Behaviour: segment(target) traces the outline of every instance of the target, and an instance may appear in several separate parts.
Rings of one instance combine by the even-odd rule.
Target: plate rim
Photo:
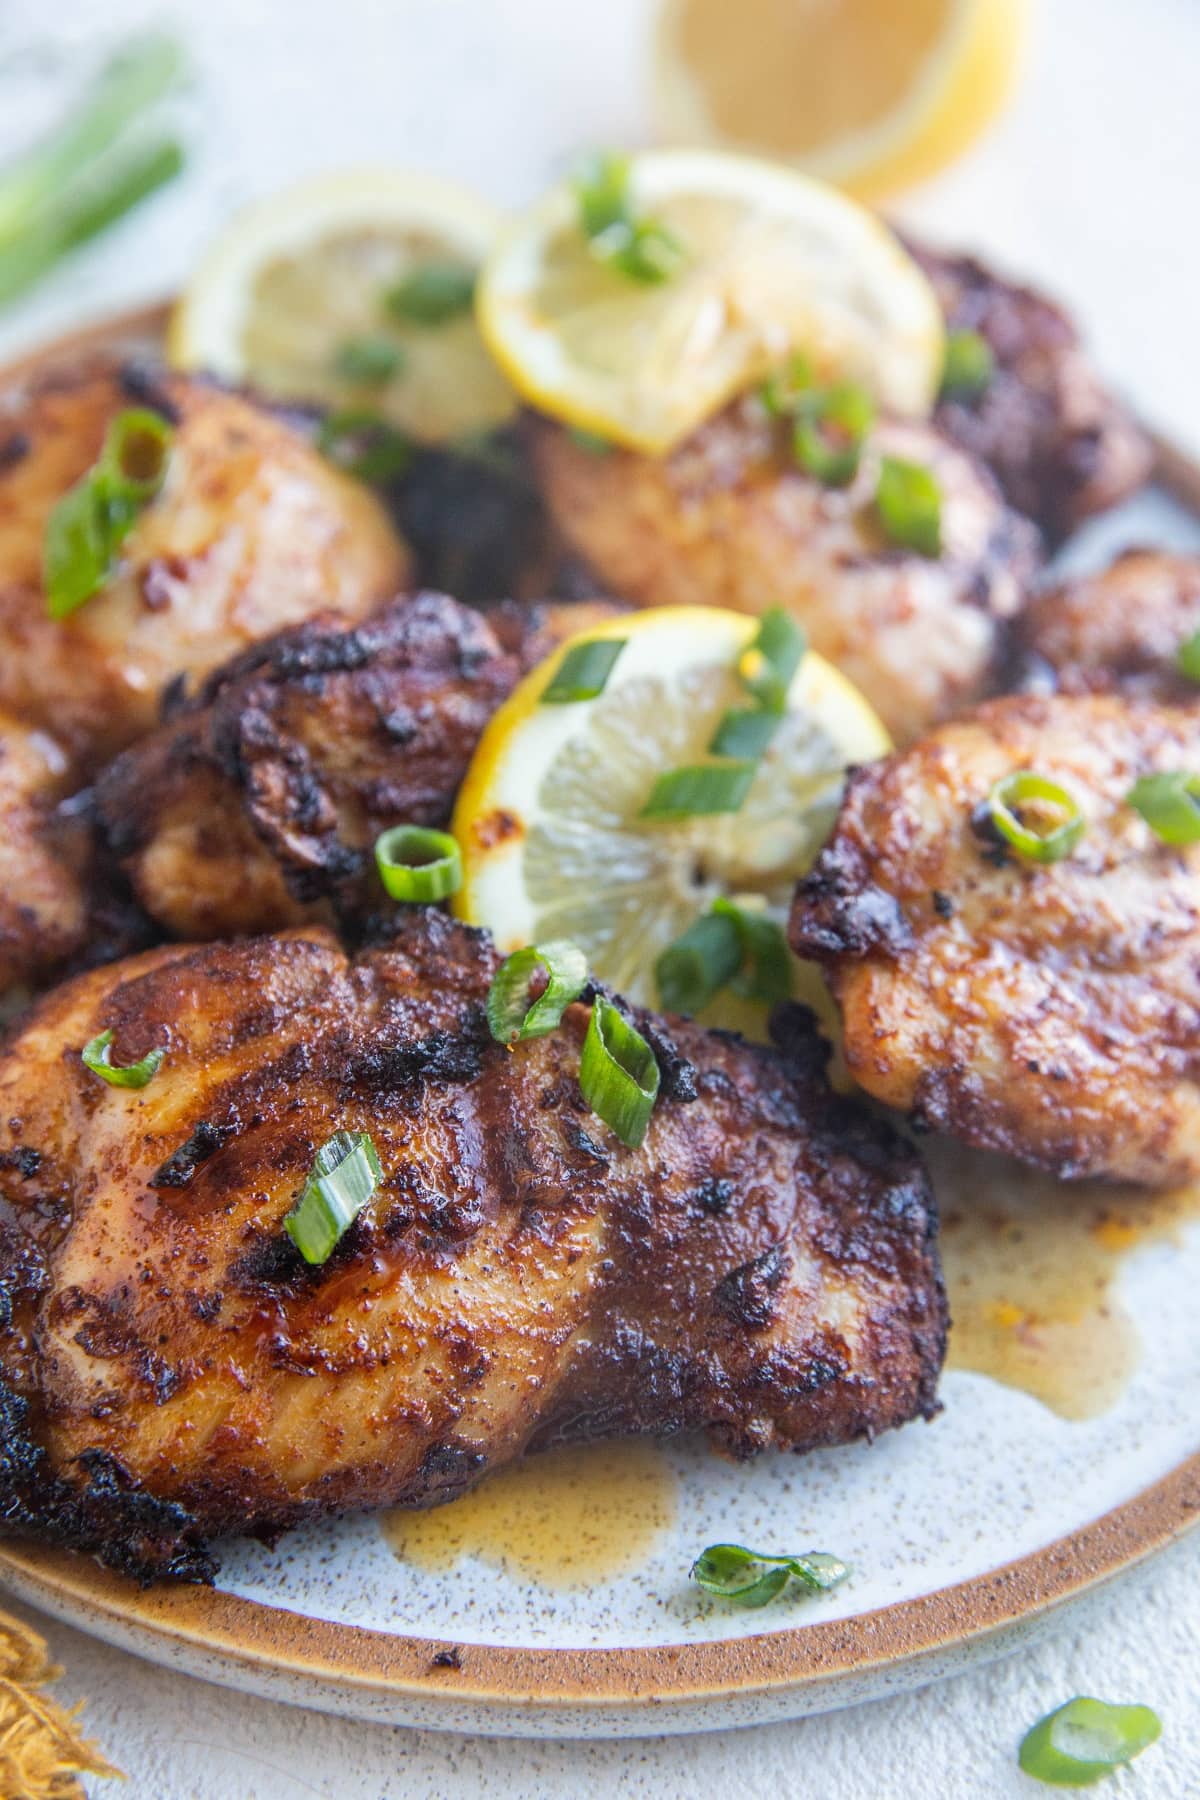
[[[0,1541],[0,1578],[10,1578],[20,1593],[86,1629],[98,1623],[148,1636],[160,1653],[187,1650],[217,1657],[225,1667],[299,1677],[347,1695],[368,1692],[497,1708],[613,1710],[821,1689],[855,1676],[912,1669],[954,1649],[983,1648],[988,1641],[1046,1616],[1155,1554],[1200,1524],[1200,1450],[1128,1500],[1047,1545],[975,1577],[843,1619],[816,1621],[769,1632],[695,1642],[594,1648],[487,1644],[418,1636],[323,1619],[209,1586],[144,1588],[74,1551],[13,1541]],[[121,343],[160,337],[171,307],[165,300],[127,309],[69,330],[19,353],[0,368],[0,393],[72,357]],[[1155,436],[1158,478],[1187,504],[1200,509],[1200,462],[1169,441]],[[462,1653],[461,1667],[434,1660],[451,1650]]]

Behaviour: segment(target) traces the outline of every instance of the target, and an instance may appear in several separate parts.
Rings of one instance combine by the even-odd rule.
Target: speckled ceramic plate
[[[126,1648],[216,1681],[358,1717],[464,1730],[535,1735],[632,1734],[743,1724],[835,1707],[919,1683],[1014,1647],[1099,1583],[1122,1574],[1200,1519],[1200,1437],[1193,1397],[1200,1387],[1200,1197],[1055,1192],[996,1162],[939,1152],[936,1173],[957,1326],[941,1416],[865,1446],[733,1468],[694,1443],[599,1447],[495,1477],[473,1498],[405,1522],[360,1517],[294,1532],[272,1549],[248,1541],[226,1544],[218,1588],[140,1591],[81,1557],[17,1545],[0,1552],[0,1578],[24,1598]],[[686,1576],[704,1544],[732,1539],[769,1549],[828,1548],[852,1564],[852,1578],[832,1595],[746,1614],[704,1600]],[[1155,541],[1200,548],[1200,530],[1187,506],[1159,490],[1090,529],[1071,556],[1100,561],[1122,542]],[[53,352],[75,354],[85,342],[152,343],[161,319],[151,312],[105,327]],[[1200,506],[1200,473],[1166,454],[1163,475],[1189,504]]]

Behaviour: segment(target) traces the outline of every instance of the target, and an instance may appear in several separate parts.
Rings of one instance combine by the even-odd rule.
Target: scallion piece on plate
[[[109,1029],[97,1035],[80,1052],[81,1060],[90,1071],[112,1086],[136,1089],[144,1088],[155,1075],[165,1058],[166,1052],[162,1047],[153,1049],[135,1063],[123,1066],[111,1062],[111,1048],[114,1036],[113,1030]]]
[[[402,369],[405,360],[403,351],[386,338],[378,336],[363,336],[347,340],[339,346],[334,359],[335,373],[350,383],[367,387],[382,386]]]
[[[717,898],[713,903],[712,911],[715,916],[726,919],[739,934],[739,972],[732,981],[733,990],[744,998],[772,1005],[791,997],[793,982],[792,963],[784,931],[775,920],[749,906],[740,906],[727,898]]]
[[[781,713],[762,707],[750,708],[731,708],[724,713],[708,746],[709,752],[715,756],[746,760],[757,760],[762,757],[779,727]]]
[[[1176,667],[1190,681],[1200,683],[1200,630],[1181,642],[1176,654]]]
[[[813,374],[809,359],[802,352],[794,354],[783,368],[774,372],[763,382],[758,391],[759,400],[770,417],[778,419],[789,417],[804,394],[812,386]]]
[[[1023,858],[1047,864],[1062,860],[1074,850],[1086,831],[1086,818],[1077,799],[1065,786],[1031,770],[1017,770],[997,781],[989,792],[987,806],[992,826]]]
[[[587,958],[573,941],[562,939],[520,949],[505,960],[491,982],[486,1004],[489,1027],[494,1040],[506,1045],[546,1035],[558,1028],[568,1005],[578,998],[588,980]],[[535,996],[534,989],[540,982],[542,990]]]
[[[656,960],[655,973],[660,1003],[668,1011],[695,1017],[738,973],[743,963],[743,941],[736,921],[713,911],[695,920]]]
[[[920,464],[893,457],[882,457],[875,502],[878,516],[885,533],[892,542],[931,558],[937,558],[941,552],[941,491],[937,479],[929,469]]]
[[[691,1578],[707,1592],[745,1607],[758,1608],[777,1598],[793,1580],[809,1592],[829,1591],[849,1575],[848,1565],[827,1552],[812,1551],[795,1555],[765,1555],[736,1544],[716,1544],[704,1550],[691,1568]]]
[[[396,479],[408,471],[414,453],[410,440],[376,413],[358,409],[338,409],[328,414],[322,422],[316,440],[318,450],[339,468],[363,481],[382,484]]]
[[[600,153],[585,159],[573,179],[581,227],[594,257],[628,278],[652,285],[669,279],[685,261],[685,252],[677,237],[658,221],[635,215],[630,188],[629,157],[614,153]]]
[[[329,1138],[318,1151],[301,1194],[284,1219],[284,1228],[303,1258],[310,1265],[321,1265],[327,1260],[346,1231],[370,1201],[382,1177],[380,1162],[370,1133],[339,1131]]]
[[[802,630],[784,609],[773,606],[762,613],[756,635],[739,660],[739,673],[743,684],[759,706],[778,714],[785,710],[789,686],[805,654],[806,640]]]
[[[626,638],[594,639],[575,645],[568,650],[540,697],[540,704],[567,704],[595,698],[603,691],[613,668],[625,647]]]
[[[864,446],[875,417],[874,404],[866,390],[853,384],[842,384],[801,394],[794,409],[792,436],[793,455],[799,466],[827,486],[842,487],[852,481],[858,470]]]
[[[1077,1696],[1036,1723],[1023,1738],[1018,1753],[1018,1763],[1023,1772],[1047,1784],[1076,1787],[1089,1786],[1126,1764],[1159,1739],[1163,1726],[1154,1710],[1144,1705],[1114,1705],[1087,1696]]]
[[[579,1077],[582,1094],[590,1108],[608,1125],[626,1146],[634,1150],[643,1143],[659,1090],[660,1074],[658,1063],[647,1041],[602,994],[595,999],[582,1051]]]
[[[385,302],[388,311],[395,317],[408,323],[430,328],[439,327],[469,312],[473,304],[477,275],[475,269],[449,262],[428,262],[418,266],[386,293]]]
[[[979,332],[967,328],[948,331],[946,339],[940,399],[975,399],[987,389],[994,374],[995,360],[991,345]]]
[[[414,825],[400,825],[383,832],[375,842],[375,858],[381,881],[389,897],[405,903],[435,903],[457,892],[462,883],[462,856],[456,840],[448,833]]]
[[[647,801],[641,810],[640,817],[676,821],[695,816],[731,813],[739,810],[752,783],[758,767],[757,762],[746,760],[728,760],[717,763],[685,766],[668,771],[658,777]]]
[[[1139,779],[1127,796],[1127,803],[1138,812],[1161,840],[1172,845],[1188,845],[1200,841],[1200,776],[1180,771],[1153,774]]]
[[[139,515],[161,489],[166,476],[172,438],[171,428],[160,415],[146,408],[124,410],[110,424],[98,460],[55,505],[47,520],[42,544],[47,613],[54,619],[65,619],[105,586],[120,548]]]

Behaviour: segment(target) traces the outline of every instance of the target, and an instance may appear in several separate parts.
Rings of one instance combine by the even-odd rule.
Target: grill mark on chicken
[[[933,1411],[946,1327],[929,1185],[912,1148],[824,1085],[821,1050],[803,1009],[782,1009],[776,1051],[673,1021],[663,1030],[692,1076],[659,1102],[643,1149],[628,1152],[587,1109],[577,1085],[587,1006],[570,1008],[560,1032],[510,1051],[490,1041],[482,1003],[498,961],[486,938],[434,911],[408,911],[352,962],[319,928],[234,945],[160,949],[66,985],[40,1002],[0,1065],[0,1206],[6,1310],[0,1321],[0,1515],[6,1527],[88,1550],[141,1579],[210,1579],[209,1538],[230,1531],[273,1531],[326,1512],[447,1500],[527,1448],[620,1432],[702,1429],[734,1455],[850,1441]],[[317,1148],[335,1129],[372,1131],[385,1173],[378,1194],[321,1268],[305,1266],[281,1226]],[[124,1062],[163,1042],[168,1059],[145,1090],[111,1089],[81,1067],[77,1047],[101,1028],[114,1029],[114,1057]],[[183,1145],[202,1150],[186,1188],[155,1189],[154,1172]]]
[[[824,964],[843,1015],[846,1064],[869,1093],[909,1113],[914,1124],[1022,1158],[1064,1179],[1100,1177],[1154,1184],[1179,1182],[1200,1173],[1200,848],[1165,845],[1125,800],[1136,779],[1153,772],[1196,767],[1197,713],[1113,696],[1023,697],[995,701],[910,749],[852,774],[833,836],[797,893],[790,928],[795,950]],[[997,779],[1028,768],[1066,785],[1085,811],[1087,832],[1068,858],[1051,865],[1024,860],[993,829],[980,831],[979,809]]]

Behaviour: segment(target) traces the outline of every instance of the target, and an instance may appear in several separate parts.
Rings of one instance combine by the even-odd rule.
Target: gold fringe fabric
[[[17,1619],[0,1611],[0,1800],[84,1800],[84,1791],[77,1777],[82,1773],[118,1778],[122,1776],[80,1732],[80,1706],[68,1711],[38,1690],[63,1672],[50,1662],[46,1641]]]

